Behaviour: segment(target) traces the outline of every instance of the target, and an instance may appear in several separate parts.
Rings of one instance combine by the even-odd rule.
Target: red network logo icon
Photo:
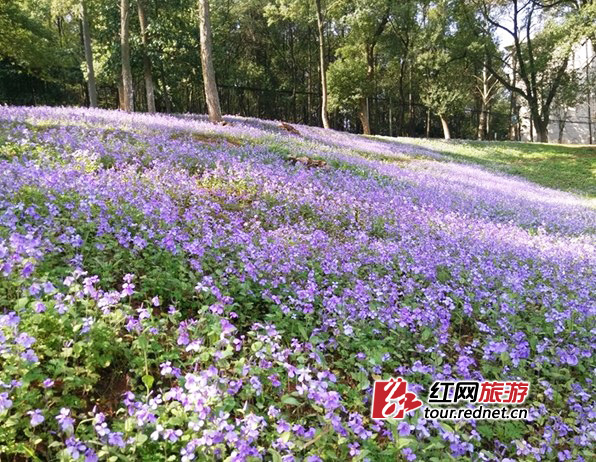
[[[384,381],[375,381],[373,391],[373,398],[371,415],[372,419],[403,419],[405,414],[415,410],[422,406],[422,402],[417,397],[415,393],[407,391],[407,382],[400,377],[396,379],[391,379]]]

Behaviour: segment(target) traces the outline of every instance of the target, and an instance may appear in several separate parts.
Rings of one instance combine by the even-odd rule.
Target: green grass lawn
[[[423,146],[440,152],[456,161],[471,162],[503,172],[522,176],[529,180],[544,186],[573,192],[585,195],[592,198],[596,197],[596,147],[585,145],[570,145],[514,142],[446,140],[436,140],[405,138],[398,138],[399,141]]]

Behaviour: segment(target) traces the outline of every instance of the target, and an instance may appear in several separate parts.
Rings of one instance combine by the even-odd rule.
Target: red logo
[[[407,392],[407,382],[400,377],[396,379],[392,379],[385,381],[375,381],[373,391],[373,399],[371,415],[372,419],[403,419],[405,414],[415,410],[422,406],[422,402],[417,397],[414,392]]]

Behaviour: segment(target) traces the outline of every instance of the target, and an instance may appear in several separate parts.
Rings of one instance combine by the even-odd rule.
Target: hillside
[[[47,460],[60,456],[91,460],[307,460],[476,460],[591,459],[594,352],[593,322],[596,308],[596,212],[589,198],[549,188],[479,166],[426,146],[295,125],[296,135],[273,122],[229,117],[225,126],[210,125],[200,117],[148,115],[67,108],[0,107],[0,383],[0,452]],[[529,421],[430,421],[417,414],[398,424],[370,419],[373,380],[393,376],[407,378],[410,390],[425,398],[434,380],[525,380],[531,382]],[[302,157],[324,161],[324,166],[307,166]]]

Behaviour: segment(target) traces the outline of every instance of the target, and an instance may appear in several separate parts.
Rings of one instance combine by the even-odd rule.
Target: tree
[[[328,112],[328,105],[327,60],[328,47],[325,37],[325,14],[321,0],[314,0],[315,13],[317,29],[317,35],[319,62],[320,90],[321,94],[321,120],[324,128],[330,128]],[[307,22],[312,21],[312,14],[309,7],[312,5],[311,0],[272,0],[264,9],[269,25],[277,23],[281,20],[288,20],[297,23],[306,19]]]
[[[199,0],[199,16],[200,38],[200,50],[204,88],[209,117],[209,120],[213,123],[221,123],[223,120],[221,112],[218,92],[216,84],[215,73],[213,65],[211,25],[209,11],[209,4],[208,0]]]
[[[341,20],[349,32],[343,46],[338,49],[338,58],[330,68],[330,84],[332,80],[337,86],[331,86],[330,93],[337,92],[333,99],[334,105],[346,108],[350,105],[340,101],[346,99],[351,102],[356,98],[358,106],[357,108],[363,133],[368,135],[372,133],[370,121],[369,99],[375,91],[377,46],[389,21],[391,10],[391,2],[384,0],[359,1],[349,2],[345,5]],[[351,91],[344,83],[351,72],[354,76],[354,87]],[[362,75],[362,69],[366,71]]]
[[[391,53],[387,65],[386,79],[384,86],[389,94],[395,91],[395,81],[397,83],[398,116],[397,120],[398,128],[397,133],[413,135],[414,113],[414,75],[411,70],[415,61],[416,47],[420,45],[417,40],[420,30],[420,26],[417,20],[417,12],[418,2],[414,0],[407,0],[399,3],[393,10],[389,19],[390,41],[387,46]],[[405,125],[406,106],[408,111],[408,127],[406,132]]]
[[[121,29],[120,34],[121,56],[122,78],[122,101],[123,105],[122,109],[126,111],[134,111],[133,79],[130,58],[130,43],[129,39],[130,29],[130,20],[129,16],[130,10],[129,0],[121,0]]]
[[[449,57],[447,53],[443,51],[435,51],[432,53],[427,52],[420,54],[418,59],[421,71],[426,78],[422,84],[420,96],[422,102],[426,106],[439,117],[445,139],[451,139],[451,134],[448,119],[463,103],[467,94],[469,93],[463,84],[458,79],[462,74],[460,63],[449,62]]]
[[[143,49],[143,68],[148,112],[152,113],[156,112],[152,66],[149,54],[149,42],[147,18],[145,7],[144,0],[137,0],[137,5]]]
[[[480,73],[476,76],[477,82],[476,88],[480,101],[480,106],[479,121],[477,131],[477,140],[486,140],[489,129],[488,120],[488,112],[492,101],[496,95],[496,93],[498,82],[488,70],[485,57]]]
[[[97,95],[95,75],[93,59],[93,54],[91,40],[91,35],[87,9],[87,1],[82,0],[81,5],[81,29],[83,38],[85,57],[87,69],[87,79],[89,103],[89,107],[97,107]]]
[[[439,116],[445,139],[451,139],[451,131],[449,125],[449,117],[462,108],[473,91],[472,86],[474,76],[470,69],[470,63],[466,58],[466,54],[474,45],[474,38],[465,27],[461,26],[457,10],[453,9],[449,1],[439,1],[430,6],[426,12],[421,33],[422,44],[417,55],[417,67],[424,78],[420,83],[420,99],[432,112]]]
[[[316,7],[317,23],[319,46],[319,52],[321,83],[322,100],[321,105],[321,114],[323,127],[327,129],[330,128],[327,110],[328,99],[327,92],[327,85],[325,51],[325,47],[324,26],[321,5],[321,0],[315,0]]]
[[[548,142],[548,126],[550,119],[551,104],[565,79],[570,54],[579,37],[574,28],[578,15],[578,10],[565,8],[565,2],[552,2],[546,6],[540,2],[531,0],[522,2],[516,0],[506,3],[499,1],[482,0],[478,5],[484,21],[483,30],[485,34],[492,34],[499,30],[508,35],[512,41],[509,58],[492,54],[500,62],[495,64],[494,59],[486,64],[493,76],[510,91],[518,94],[526,101],[539,142]],[[519,80],[508,78],[503,71],[508,69],[519,76]],[[510,17],[510,25],[506,19],[508,13]],[[514,61],[517,68],[511,67]]]

